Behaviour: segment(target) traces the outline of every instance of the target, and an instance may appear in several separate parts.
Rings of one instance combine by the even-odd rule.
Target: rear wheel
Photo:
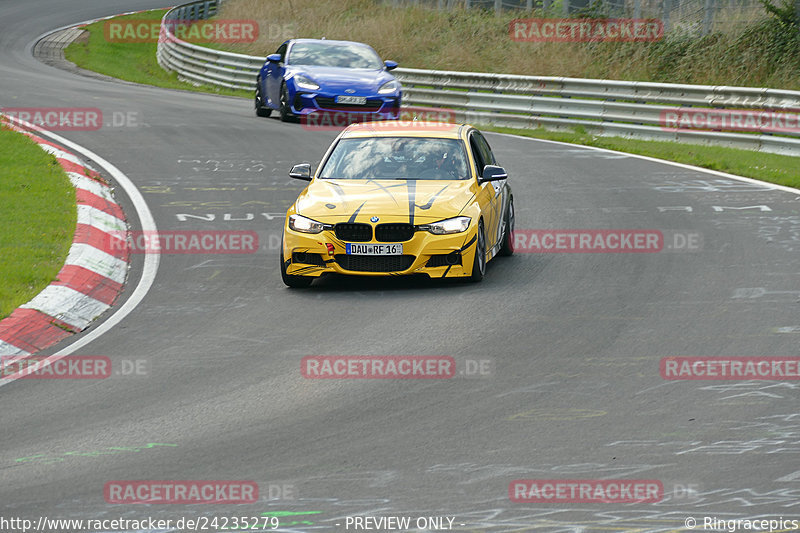
[[[505,218],[505,230],[503,239],[499,254],[502,256],[511,256],[514,252],[514,211],[513,198],[509,199],[509,204]]]
[[[486,249],[483,223],[481,220],[479,223],[475,247],[475,252],[473,264],[472,273],[469,280],[473,282],[480,282],[484,277],[486,266]]]
[[[257,82],[255,94],[255,103],[254,101],[256,115],[260,117],[270,117],[272,110],[266,107],[265,106],[261,92],[261,83]]]
[[[291,288],[304,288],[310,286],[314,278],[309,277],[290,275],[286,273],[286,263],[284,259],[283,251],[281,251],[280,259],[281,275],[283,283]]]

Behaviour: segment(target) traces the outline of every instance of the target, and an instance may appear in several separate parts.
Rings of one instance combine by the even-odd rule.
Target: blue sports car
[[[339,112],[354,113],[372,119],[398,119],[402,94],[400,83],[388,72],[398,66],[394,61],[382,61],[374,49],[364,43],[319,39],[291,39],[283,43],[274,54],[268,56],[258,75],[255,96],[255,111],[258,116],[267,117],[276,109],[282,121],[316,112]]]

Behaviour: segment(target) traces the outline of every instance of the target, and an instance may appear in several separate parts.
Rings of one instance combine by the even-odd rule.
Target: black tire
[[[472,282],[480,282],[484,277],[486,266],[486,251],[485,236],[483,222],[480,221],[476,238],[475,249],[475,254],[473,264],[472,273],[469,279]]]
[[[313,281],[313,278],[309,277],[290,275],[286,273],[286,266],[283,254],[281,250],[280,261],[282,282],[290,288],[304,288],[310,286]]]
[[[502,244],[499,253],[502,256],[510,256],[514,254],[514,234],[513,236],[515,219],[514,213],[513,198],[509,199],[509,205],[505,217],[505,229]]]
[[[261,93],[261,84],[258,80],[255,93],[255,100],[254,104],[255,108],[255,112],[258,117],[269,117],[273,111],[269,108],[265,107]]]
[[[293,116],[292,112],[291,112],[288,100],[288,90],[284,81],[281,86],[280,93],[280,102],[279,106],[280,118],[282,122],[288,122],[292,120]]]

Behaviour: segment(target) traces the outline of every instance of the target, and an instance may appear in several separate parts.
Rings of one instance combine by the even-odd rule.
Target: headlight
[[[289,217],[288,225],[290,229],[300,232],[315,234],[322,232],[325,228],[324,224],[300,215],[294,214]]]
[[[433,234],[438,235],[460,233],[466,231],[470,225],[471,219],[470,217],[460,216],[421,226],[420,228],[428,231]]]
[[[379,88],[378,93],[381,94],[393,94],[400,89],[400,84],[396,80],[392,80],[385,83]]]
[[[317,90],[321,87],[318,84],[306,77],[301,75],[295,75],[294,78],[296,86],[301,89],[308,90]]]

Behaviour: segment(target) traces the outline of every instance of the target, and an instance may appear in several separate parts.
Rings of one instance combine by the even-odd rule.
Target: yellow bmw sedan
[[[280,265],[283,282],[290,287],[305,287],[321,276],[331,273],[366,276],[385,276],[424,274],[432,278],[463,278],[478,282],[483,278],[487,262],[498,255],[511,255],[514,250],[514,205],[506,171],[497,165],[490,146],[478,130],[468,125],[415,122],[411,123],[385,121],[350,125],[332,142],[315,173],[308,164],[293,165],[289,176],[310,182],[288,210],[284,227]]]

